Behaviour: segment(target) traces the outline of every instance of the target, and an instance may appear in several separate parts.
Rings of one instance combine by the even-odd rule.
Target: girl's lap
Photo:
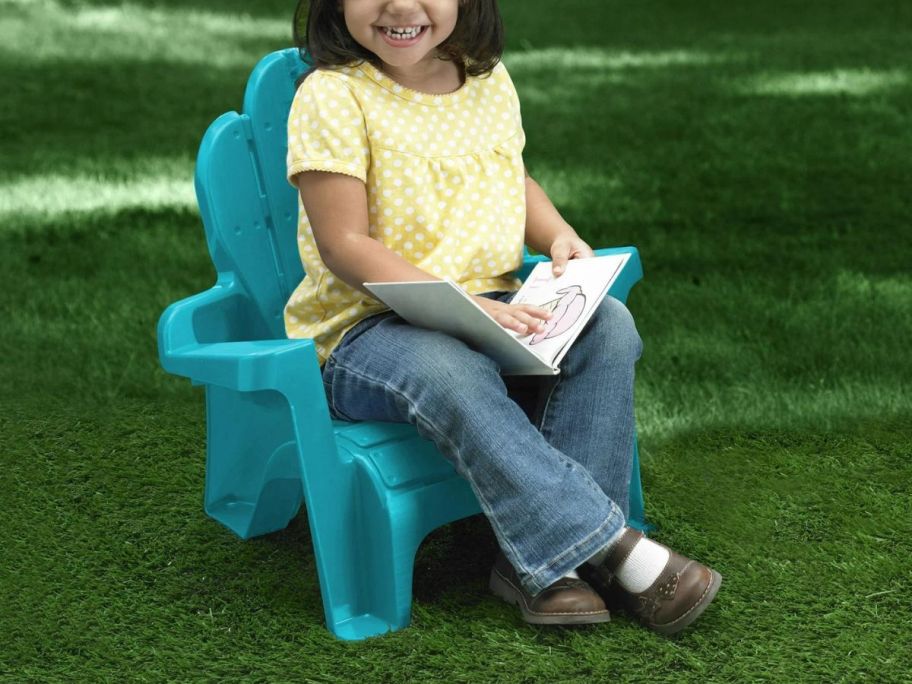
[[[323,369],[324,387],[333,417],[348,420],[382,420],[407,423],[408,418],[402,395],[434,396],[445,391],[447,396],[472,396],[480,383],[505,383],[511,397],[528,412],[532,410],[542,382],[540,378],[501,377],[496,362],[448,334],[411,325],[391,310],[364,319],[349,331],[331,354]],[[512,291],[485,292],[482,296],[508,302],[513,295]]]

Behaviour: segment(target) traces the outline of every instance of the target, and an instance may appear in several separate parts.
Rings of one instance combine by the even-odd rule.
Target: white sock
[[[653,541],[643,537],[636,545],[629,556],[616,571],[617,580],[623,588],[632,593],[638,593],[644,591],[653,584],[667,564],[670,554],[667,549]]]
[[[644,591],[655,582],[669,560],[670,554],[665,547],[643,536],[637,543],[627,558],[615,571],[615,576],[620,585],[626,590],[632,593],[638,593]],[[586,562],[599,565],[607,556],[611,548],[619,540],[620,534],[610,540],[607,546]]]

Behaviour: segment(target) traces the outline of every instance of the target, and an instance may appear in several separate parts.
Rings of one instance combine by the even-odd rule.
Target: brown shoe
[[[695,621],[713,600],[723,579],[718,572],[669,550],[669,559],[666,566],[652,585],[643,592],[633,593],[624,590],[614,577],[614,573],[630,553],[643,534],[629,527],[600,567],[596,568],[587,564],[579,569],[580,574],[604,597],[606,604],[614,608],[621,607],[631,614],[645,626],[664,635],[674,635]]]
[[[493,593],[510,603],[518,604],[524,620],[532,624],[547,624],[576,625],[609,622],[610,614],[602,598],[585,581],[571,578],[563,578],[552,584],[533,597],[524,590],[514,569],[501,551],[490,574],[490,587]]]

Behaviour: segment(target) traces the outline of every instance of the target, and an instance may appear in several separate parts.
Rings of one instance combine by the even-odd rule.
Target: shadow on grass
[[[228,72],[199,67],[178,68],[153,62],[146,64],[90,64],[73,60],[53,67],[53,85],[49,86],[47,67],[0,62],[0,79],[22,85],[0,115],[0,133],[5,137],[3,174],[13,176],[39,171],[78,169],[82,158],[94,167],[107,158],[134,163],[139,174],[147,157],[195,158],[202,135],[212,120],[225,111],[240,108],[249,69],[240,69]]]
[[[164,308],[173,301],[210,287],[216,281],[198,216],[189,211],[158,211],[131,210],[112,217],[83,216],[41,226],[39,231],[0,239],[0,266],[8,284],[0,295],[0,304],[8,313],[0,337],[4,377],[8,378],[0,397],[37,404],[73,401],[105,403],[130,397],[165,398],[189,394],[189,385],[166,374],[157,363],[156,323]],[[16,388],[29,387],[25,397]]]

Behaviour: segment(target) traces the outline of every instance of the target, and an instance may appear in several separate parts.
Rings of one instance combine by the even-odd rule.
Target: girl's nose
[[[413,23],[420,23],[417,21],[410,21],[414,19],[416,20],[423,15],[420,9],[420,3],[415,0],[388,0],[385,10],[390,16],[403,21],[404,24]]]

